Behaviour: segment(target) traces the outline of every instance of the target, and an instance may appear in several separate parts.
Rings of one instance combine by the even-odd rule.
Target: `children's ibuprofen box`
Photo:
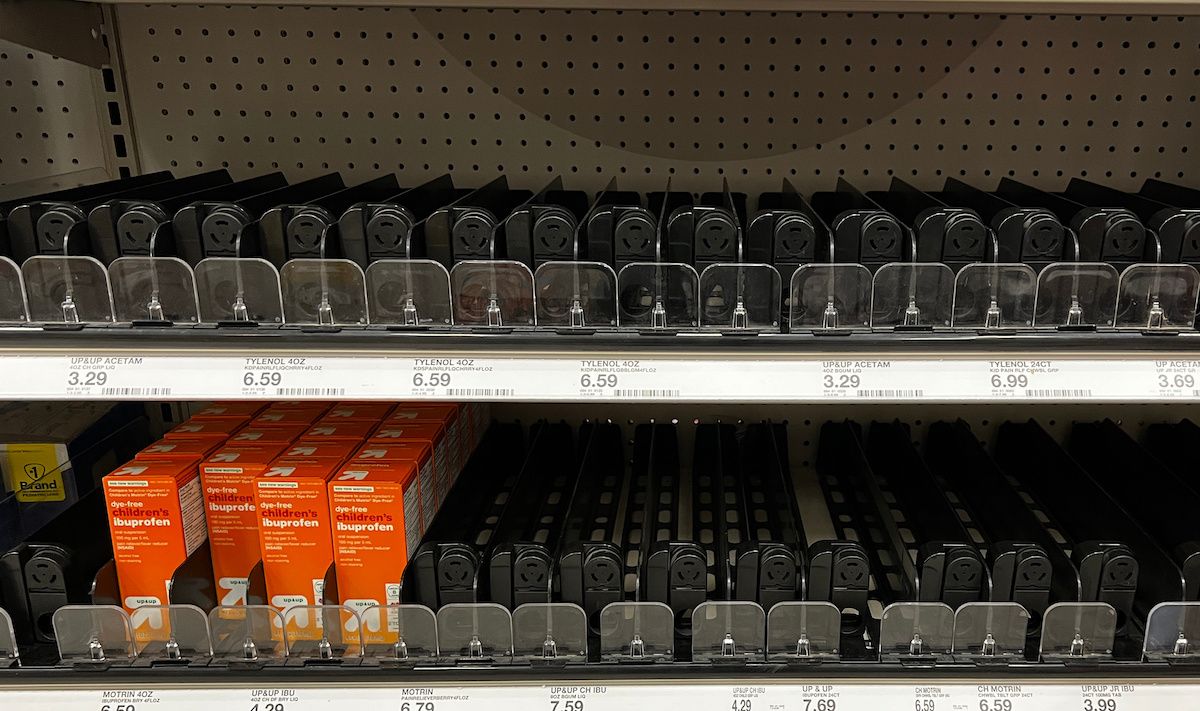
[[[339,464],[332,460],[275,460],[255,481],[255,499],[258,510],[259,534],[265,580],[269,604],[281,610],[294,606],[323,605],[325,578],[333,562],[327,482]]]
[[[123,606],[129,611],[139,607],[169,605],[172,577],[176,570],[206,539],[204,506],[197,466],[198,459],[169,461],[131,461],[104,477],[103,484],[108,513],[115,563]],[[151,639],[138,630],[139,639]]]
[[[199,465],[204,492],[209,540],[218,600],[220,605],[242,605],[247,603],[248,576],[261,559],[259,546],[258,519],[254,496],[254,481],[271,464],[286,445],[280,442],[253,446],[226,446],[212,454]]]
[[[417,464],[414,460],[347,464],[328,483],[330,514],[333,520],[333,548],[340,603],[361,613],[374,605],[399,604],[401,581],[405,566],[419,543],[420,536]],[[373,613],[362,620],[367,644],[393,642],[397,631],[395,621]]]

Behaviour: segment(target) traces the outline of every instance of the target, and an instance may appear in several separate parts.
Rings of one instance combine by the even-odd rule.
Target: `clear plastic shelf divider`
[[[356,262],[345,259],[317,259],[301,258],[287,261],[279,271],[285,323],[306,326],[362,326],[368,323],[367,296],[364,271]]]
[[[871,311],[871,328],[906,328],[915,329],[922,328],[943,329],[951,325],[953,304],[954,274],[948,265],[938,263],[919,263],[905,262],[882,265],[873,276]]]
[[[637,329],[689,329],[698,327],[699,278],[694,268],[687,264],[647,262],[638,262],[625,265],[617,275],[617,315],[619,327]]]
[[[1009,602],[969,602],[960,606],[954,613],[954,633],[952,654],[987,659],[1023,659],[1027,637],[1030,615],[1021,604]]]
[[[534,274],[538,327],[562,329],[569,328],[604,329],[615,328],[617,324],[617,309],[616,304],[617,276],[611,266],[600,262],[574,261],[555,261],[542,263]]]
[[[363,647],[362,624],[358,614],[350,607],[334,605],[317,605],[307,606],[299,605],[286,608],[283,612],[283,618],[289,657],[294,659],[298,658],[307,661],[329,661],[349,659],[362,656]]]
[[[138,321],[153,321],[195,325],[199,320],[199,304],[193,270],[185,261],[174,257],[120,257],[112,262],[108,269],[113,291],[115,318],[118,323],[130,323]]]
[[[895,661],[909,659],[935,659],[949,655],[953,646],[954,624],[954,612],[948,605],[938,602],[899,602],[887,606],[881,614],[879,655],[882,660]]]
[[[1200,602],[1164,602],[1155,606],[1149,613],[1146,626],[1144,646],[1144,656],[1147,661],[1155,662],[1170,661],[1185,661],[1194,663],[1200,659]]]
[[[871,271],[861,264],[815,263],[802,265],[793,273],[790,288],[791,300],[790,327],[792,331],[829,331],[866,330],[870,329],[872,282]]]
[[[1033,324],[1035,328],[1046,329],[1095,327],[1100,328],[1113,328],[1115,320],[1119,276],[1113,265],[1105,263],[1060,262],[1047,265],[1038,275]]]
[[[14,665],[19,663],[19,649],[11,617],[8,612],[0,607],[0,668]]]
[[[53,613],[52,622],[61,661],[65,663],[129,663],[137,656],[131,619],[123,608],[114,606],[69,605],[60,608]]]
[[[835,604],[823,601],[786,601],[775,604],[767,614],[767,631],[766,652],[768,661],[792,660],[803,661],[838,658],[840,654],[841,624],[841,612]]]
[[[747,601],[707,601],[697,605],[692,614],[692,657],[695,662],[740,660],[751,661],[766,661],[766,615],[761,606],[756,603]]]
[[[600,612],[600,661],[653,662],[674,662],[674,644],[675,618],[671,608],[664,603],[652,602],[619,602],[606,605]]]
[[[536,325],[535,291],[533,274],[527,265],[517,261],[467,260],[455,264],[450,272],[454,325],[476,328],[524,328]]]
[[[998,263],[969,263],[958,272],[955,282],[952,326],[957,329],[981,330],[1027,328],[1033,325],[1033,311],[1036,289],[1036,273],[1026,264]]]
[[[22,264],[21,271],[27,294],[30,319],[33,323],[111,324],[114,320],[112,291],[107,272],[102,263],[93,257],[37,255],[29,258]]]
[[[130,613],[139,660],[170,661],[202,661],[211,658],[213,654],[212,640],[207,616],[203,610],[193,605],[142,606]]]
[[[0,255],[0,324],[21,324],[29,322],[29,312],[28,299],[20,267],[11,259]]]
[[[708,265],[700,274],[699,281],[701,328],[737,331],[779,331],[781,323],[780,306],[782,302],[782,287],[780,273],[770,264],[742,263],[720,263]]]
[[[424,661],[431,662],[437,658],[439,651],[436,616],[430,608],[414,604],[399,604],[383,606],[369,606],[358,610],[361,622],[365,657],[398,664],[416,664]]]
[[[440,659],[452,663],[474,663],[511,664],[513,655],[513,640],[512,615],[504,606],[494,603],[452,603],[441,607],[436,614]]]
[[[235,663],[262,663],[285,660],[288,655],[288,646],[284,629],[283,613],[273,607],[262,605],[218,606],[209,613],[209,625],[213,643],[214,660]]]
[[[1116,611],[1110,604],[1099,602],[1052,603],[1043,616],[1040,649],[1040,659],[1048,661],[1060,661],[1074,659],[1100,659],[1111,658],[1115,636],[1117,617]]]
[[[519,661],[554,663],[585,663],[587,659],[587,638],[588,630],[586,612],[577,605],[569,603],[528,603],[518,606],[512,613],[514,656]]]
[[[1145,331],[1171,331],[1190,330],[1194,328],[1197,308],[1197,298],[1200,293],[1200,275],[1194,267],[1186,264],[1132,264],[1120,274],[1115,320],[1117,329]]]
[[[383,259],[370,263],[365,272],[369,323],[379,325],[391,325],[413,327],[439,327],[452,325],[452,304],[449,272],[441,263],[431,260]]]
[[[271,262],[257,258],[211,257],[200,261],[194,269],[201,323],[237,322],[265,324],[283,324],[283,306],[279,273]]]

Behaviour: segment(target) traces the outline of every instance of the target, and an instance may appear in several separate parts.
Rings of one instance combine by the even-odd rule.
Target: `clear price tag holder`
[[[885,264],[878,269],[873,278],[871,304],[871,329],[901,332],[918,332],[948,329],[952,321],[954,274],[950,267],[941,263],[924,263],[905,262]]]
[[[142,667],[185,666],[206,666],[213,657],[212,639],[206,614],[200,607],[175,604],[163,606],[148,606],[135,609],[130,615],[138,657],[133,666]]]
[[[286,608],[283,612],[283,619],[288,651],[286,666],[353,666],[359,663],[363,654],[362,624],[359,615],[350,607],[335,605],[299,605]]]
[[[388,667],[411,667],[421,665],[432,665],[437,662],[439,651],[436,616],[430,608],[414,604],[399,604],[384,606],[371,606],[358,611],[362,626],[364,663]]]
[[[113,291],[116,323],[142,328],[182,326],[195,326],[199,321],[199,304],[194,273],[187,263],[175,257],[118,257],[107,267]]]
[[[1041,661],[1065,663],[1093,663],[1112,660],[1118,616],[1116,611],[1111,605],[1101,602],[1054,603],[1046,609],[1042,621],[1042,633],[1039,652]]]
[[[715,330],[728,335],[754,335],[760,333],[779,332],[781,327],[782,282],[779,272],[770,264],[740,263],[719,263],[706,266],[699,276],[700,324],[703,330]]]
[[[1001,664],[1023,660],[1027,641],[1030,615],[1021,604],[1009,602],[968,602],[960,606],[954,613],[954,632],[952,654],[957,658],[980,664]]]
[[[1133,264],[1126,268],[1120,275],[1116,312],[1116,329],[1128,331],[1139,331],[1146,335],[1168,335],[1194,329],[1197,307],[1197,297],[1200,293],[1200,275],[1194,267],[1186,264]]]
[[[950,660],[954,636],[954,612],[948,605],[938,602],[898,602],[887,606],[881,614],[879,652],[881,661],[898,662],[902,664],[929,665]]]
[[[518,606],[512,613],[514,660],[518,663],[526,663],[534,667],[557,667],[586,663],[588,659],[587,637],[588,633],[587,615],[580,606],[569,603],[527,603]]]
[[[288,658],[288,646],[282,613],[273,607],[265,605],[247,605],[243,606],[217,606],[209,614],[209,625],[213,646],[213,662],[225,665],[232,669],[258,669],[268,666],[281,666]]]
[[[955,280],[952,326],[955,330],[966,330],[993,335],[1008,334],[1033,327],[1033,310],[1036,288],[1036,275],[1032,268],[1024,264],[982,262],[965,265],[958,273]]]
[[[698,318],[699,278],[694,268],[687,264],[650,262],[636,262],[625,265],[617,275],[617,320],[619,328],[649,335],[662,335],[698,328]]]
[[[790,287],[791,299],[791,312],[789,316],[789,328],[792,333],[807,332],[821,336],[845,336],[857,331],[870,330],[872,281],[871,271],[861,264],[837,263],[815,263],[802,265],[793,273]]]
[[[599,618],[600,634],[600,661],[624,664],[639,664],[668,663],[674,661],[675,621],[674,613],[667,604],[656,602],[618,602],[608,604],[601,610]]]
[[[617,326],[617,309],[616,305],[617,275],[611,266],[600,262],[580,261],[554,261],[541,263],[534,275],[538,327],[566,335],[590,335],[600,331],[614,330]]]
[[[1145,632],[1143,654],[1145,660],[1151,662],[1164,662],[1174,665],[1200,665],[1200,602],[1164,602],[1155,606],[1148,615]]]
[[[240,257],[211,257],[199,261],[194,270],[198,296],[200,323],[223,327],[239,327],[280,326],[285,321],[279,271],[269,261],[260,258]]]
[[[442,264],[434,260],[416,259],[383,259],[371,263],[365,271],[368,317],[370,324],[390,330],[423,330],[448,328],[453,325],[450,274]]]
[[[8,612],[0,607],[0,669],[20,667],[19,647],[17,642],[12,620]]]
[[[283,303],[285,325],[298,327],[305,332],[333,332],[348,328],[363,328],[369,323],[364,271],[356,262],[346,259],[299,258],[287,261],[279,272]]]
[[[1119,274],[1113,266],[1106,263],[1056,262],[1045,266],[1038,276],[1036,288],[1033,327],[1040,330],[1076,331],[1110,330],[1115,326]]]
[[[123,608],[117,606],[99,605],[67,605],[55,611],[51,619],[62,665],[82,670],[102,670],[115,666],[128,666],[134,661],[137,655],[132,624],[129,616]]]
[[[528,266],[520,262],[503,260],[465,260],[454,265],[450,272],[454,326],[487,333],[505,333],[520,329],[530,329],[536,325],[535,289],[533,275]]]
[[[832,602],[818,601],[785,601],[774,604],[767,614],[766,627],[766,655],[769,662],[783,662],[795,665],[809,665],[827,662],[834,662],[840,660],[840,649],[842,618],[841,611]]]
[[[110,325],[114,322],[113,299],[108,274],[102,263],[93,257],[37,255],[27,258],[20,269],[27,293],[30,321],[48,328],[76,330],[88,326]]]
[[[747,601],[707,601],[695,606],[691,617],[692,633],[692,660],[696,662],[724,665],[743,665],[753,662],[762,662],[766,660],[766,614],[759,604]]]
[[[20,267],[11,259],[0,255],[0,325],[23,325],[29,322],[29,309],[27,295]]]
[[[454,665],[510,665],[514,655],[512,615],[504,606],[494,603],[452,603],[443,606],[436,612],[439,652],[442,662]]]

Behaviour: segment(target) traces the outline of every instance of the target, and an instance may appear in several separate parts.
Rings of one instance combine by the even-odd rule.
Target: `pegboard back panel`
[[[95,69],[6,41],[0,40],[0,123],[0,184],[21,183],[64,174],[97,169],[107,172],[100,111],[104,108],[99,93],[100,72]]]
[[[829,189],[840,174],[868,188],[883,186],[892,174],[935,188],[951,175],[989,185],[1006,174],[1054,188],[1074,173],[1132,188],[1149,176],[1196,183],[1191,164],[1200,57],[1200,18],[803,13],[571,11],[297,7],[121,6],[117,10],[125,75],[144,169],[206,169],[226,165],[242,174],[279,168],[295,178],[337,169],[355,178],[399,170],[408,184],[449,172],[472,184],[504,172],[516,186],[535,188],[561,173],[572,187],[596,189],[615,174],[628,188],[661,189],[668,175],[684,190],[715,190],[725,176],[741,191],[774,190],[785,176],[805,190]]]

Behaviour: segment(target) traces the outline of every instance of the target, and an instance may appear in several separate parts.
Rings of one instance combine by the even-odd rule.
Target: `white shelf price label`
[[[856,359],[852,360],[821,360],[821,398],[871,398],[871,396],[895,396],[907,388],[899,387],[892,376],[895,365],[891,360],[873,360]]]
[[[592,701],[596,696],[605,694],[606,688],[602,686],[551,686],[547,688],[548,700],[546,711],[592,711]]]
[[[1135,693],[1137,688],[1132,684],[1085,684],[1080,686],[1080,704],[1077,708],[1082,711],[1141,711],[1140,705],[1136,703]]]
[[[1036,708],[1036,687],[1025,686],[1018,684],[982,684],[977,687],[977,701],[974,707],[978,711],[1026,711],[1031,708]]]
[[[913,696],[912,701],[912,707],[914,711],[954,711],[955,705],[952,701],[952,689],[939,686],[917,685],[911,687]]]
[[[249,711],[300,711],[301,704],[298,690],[281,688],[250,689],[250,697],[245,708]]]
[[[1192,360],[1155,360],[1153,364],[1154,390],[1159,397],[1174,399],[1192,399],[1200,396],[1200,361]]]
[[[986,394],[996,399],[1003,399],[1032,397],[1040,390],[1039,386],[1053,381],[1060,369],[1050,360],[990,360],[987,365],[986,380],[984,384]]]
[[[408,385],[412,396],[418,398],[480,399],[509,398],[517,396],[518,391],[517,384],[526,376],[517,365],[517,361],[498,359],[484,359],[469,357],[429,357],[411,359]]]
[[[238,374],[239,381],[234,387],[240,387],[239,396],[249,398],[269,398],[273,397],[294,398],[326,398],[343,397],[357,390],[348,383],[336,361],[329,363],[326,359],[306,357],[285,357],[266,356],[242,358],[242,367]]]
[[[66,366],[59,384],[62,395],[84,399],[91,397],[159,397],[173,395],[173,389],[170,384],[155,377],[154,367],[148,367],[147,359],[139,356],[81,356],[65,358]]]
[[[578,396],[589,399],[626,398],[668,398],[680,395],[680,390],[658,382],[659,368],[655,362],[636,359],[580,359],[575,379],[575,389]]]
[[[838,705],[841,694],[835,685],[801,685],[800,690],[800,704],[797,711],[838,711]]]

